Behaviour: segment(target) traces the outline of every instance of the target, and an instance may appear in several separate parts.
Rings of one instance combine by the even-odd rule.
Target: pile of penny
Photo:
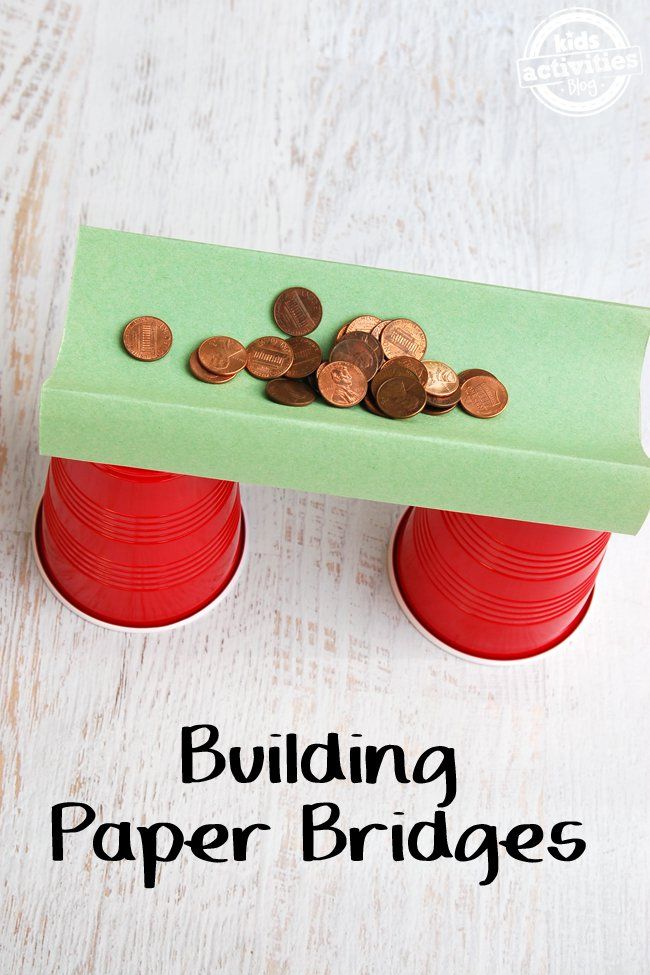
[[[421,413],[437,416],[450,412],[459,404],[467,413],[480,418],[494,417],[505,408],[508,398],[506,389],[494,375],[483,369],[470,369],[457,373],[444,362],[424,358],[427,344],[425,333],[415,321],[403,318],[385,321],[368,314],[355,319],[340,329],[329,355],[329,362],[320,366],[315,375],[315,384],[323,398],[334,405],[344,407],[359,404],[374,414],[394,419],[405,419]]]
[[[479,418],[491,418],[503,411],[509,399],[505,386],[490,372],[476,367],[458,372],[444,362],[424,358],[427,346],[426,334],[416,322],[406,318],[384,320],[372,315],[359,316],[341,327],[325,361],[320,345],[307,336],[317,328],[322,318],[322,307],[317,295],[303,287],[289,287],[276,298],[272,313],[277,327],[290,338],[263,335],[246,346],[228,336],[210,336],[190,355],[189,368],[196,378],[211,385],[231,382],[242,370],[266,382],[266,394],[276,403],[294,407],[311,405],[318,395],[331,405],[345,409],[359,404],[374,414],[393,419],[405,419],[421,413],[431,416],[445,415],[459,405],[466,413]],[[122,338],[127,351],[136,358],[151,361],[165,355],[172,343],[171,329],[158,318],[144,317],[127,324]]]

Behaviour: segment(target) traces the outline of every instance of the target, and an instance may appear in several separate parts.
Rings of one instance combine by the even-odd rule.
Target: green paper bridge
[[[65,331],[55,370],[41,391],[40,451],[48,455],[234,480],[352,497],[633,534],[641,527],[650,502],[650,465],[638,438],[640,375],[650,328],[649,309],[337,263],[84,227],[80,231]],[[498,375],[510,392],[506,412],[488,421],[475,420],[458,409],[441,417],[420,416],[401,422],[382,419],[361,409],[337,410],[320,401],[301,411],[278,406],[266,398],[263,383],[244,373],[228,384],[215,386],[196,381],[188,370],[188,356],[206,336],[227,333],[245,344],[264,334],[279,334],[270,313],[276,294],[294,284],[315,290],[324,306],[323,322],[313,335],[326,354],[340,325],[365,312],[382,318],[407,317],[420,322],[428,337],[427,357],[445,361],[458,370],[479,366]],[[129,357],[120,344],[123,327],[131,318],[146,314],[163,318],[173,330],[173,348],[163,360],[144,364]]]

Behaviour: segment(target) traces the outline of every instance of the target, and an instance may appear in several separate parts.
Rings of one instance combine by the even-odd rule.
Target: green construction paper
[[[64,337],[55,369],[41,391],[40,449],[45,454],[385,501],[634,534],[645,519],[650,498],[650,464],[638,441],[640,372],[650,326],[648,309],[330,262],[84,227],[80,232]],[[458,370],[477,366],[493,372],[508,386],[509,407],[497,418],[481,421],[456,410],[439,418],[422,415],[406,421],[388,421],[358,408],[337,410],[320,401],[305,409],[284,408],[266,399],[263,383],[244,373],[228,384],[213,386],[196,381],[188,371],[188,357],[201,340],[213,334],[228,334],[246,343],[263,334],[279,334],[271,314],[275,294],[292,284],[312,288],[323,302],[323,322],[313,335],[327,352],[339,325],[363,313],[416,319],[428,334],[427,357],[444,360]],[[173,330],[173,348],[163,360],[147,364],[130,358],[120,344],[124,324],[145,313],[163,318]]]

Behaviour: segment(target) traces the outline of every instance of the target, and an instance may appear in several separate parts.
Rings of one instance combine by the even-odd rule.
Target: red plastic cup
[[[391,546],[389,570],[396,598],[411,621],[428,637],[449,651],[483,662],[514,662],[539,655],[563,642],[577,627],[588,610],[598,572],[610,533],[464,514],[424,508],[408,508],[398,525]]]
[[[178,625],[209,609],[233,580],[241,561],[244,545],[244,529],[238,484],[233,482],[70,460],[52,458],[43,497],[35,519],[34,548],[38,565],[53,592],[82,615],[98,623],[117,628],[150,629]]]

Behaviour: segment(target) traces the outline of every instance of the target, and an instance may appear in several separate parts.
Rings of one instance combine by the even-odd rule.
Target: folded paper
[[[343,264],[86,227],[80,231],[64,337],[55,369],[41,391],[40,452],[56,456],[229,479],[338,495],[633,534],[643,523],[650,501],[650,465],[639,440],[639,394],[641,367],[650,329],[650,309]],[[276,293],[293,284],[313,289],[323,304],[323,321],[312,337],[327,351],[340,325],[361,314],[415,319],[428,335],[427,357],[443,360],[458,370],[479,366],[496,374],[509,390],[509,406],[499,417],[482,422],[457,410],[440,417],[421,415],[407,421],[389,421],[361,409],[336,409],[320,401],[300,411],[280,406],[266,398],[263,383],[244,373],[228,384],[213,386],[196,381],[187,367],[190,354],[206,336],[225,333],[247,343],[263,334],[278,334],[271,313]],[[155,315],[170,324],[174,345],[164,359],[144,364],[129,357],[121,346],[124,324],[138,315]]]

